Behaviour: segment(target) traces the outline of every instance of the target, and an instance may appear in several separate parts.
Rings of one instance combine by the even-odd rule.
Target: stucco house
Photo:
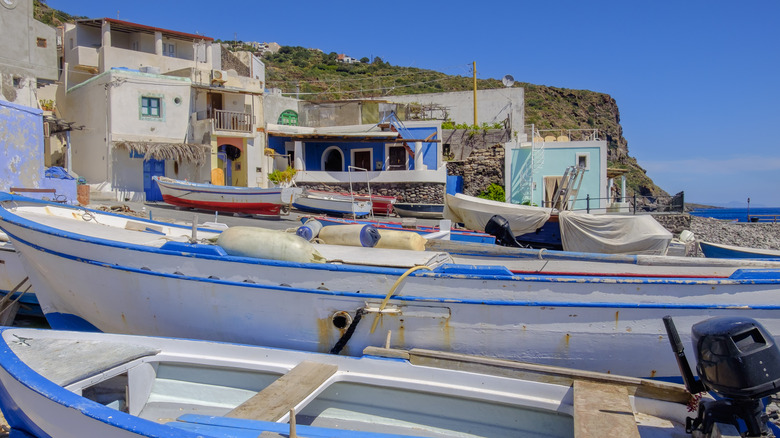
[[[265,143],[262,106],[264,68],[254,68],[254,77],[240,76],[233,70],[222,70],[223,58],[221,47],[208,37],[104,18],[82,20],[65,25],[63,46],[64,64],[62,84],[57,103],[63,115],[86,128],[73,133],[73,170],[87,179],[93,189],[120,200],[161,200],[159,192],[150,178],[155,175],[241,186],[256,186],[265,176],[259,176]],[[251,64],[256,66],[259,60],[252,59]]]
[[[33,18],[33,0],[2,0],[0,4],[0,39],[3,43],[2,63],[0,61],[0,99],[20,105],[40,109],[38,98],[38,87],[53,83],[58,77],[57,58],[57,37],[55,29]]]

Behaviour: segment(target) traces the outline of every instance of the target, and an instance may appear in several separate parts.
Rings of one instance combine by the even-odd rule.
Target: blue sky
[[[780,4],[777,0],[725,1],[720,0],[592,1],[570,0],[479,2],[461,0],[372,2],[347,0],[279,2],[240,1],[48,0],[48,5],[72,14],[98,18],[106,17],[221,39],[276,42],[283,45],[310,47],[360,58],[377,56],[394,65],[424,68],[469,77],[472,61],[476,61],[478,78],[500,78],[509,73],[518,81],[574,89],[585,89],[609,94],[616,99],[629,152],[659,186],[671,194],[684,190],[688,202],[719,204],[734,202],[741,207],[750,196],[752,206],[780,207]]]

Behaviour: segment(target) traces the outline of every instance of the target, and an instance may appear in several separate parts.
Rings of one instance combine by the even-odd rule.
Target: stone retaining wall
[[[373,194],[387,196],[396,196],[399,203],[431,203],[440,204],[444,203],[445,184],[425,183],[379,183],[370,185],[371,193]],[[347,183],[343,184],[298,184],[298,187],[307,188],[314,190],[336,191],[349,192],[351,186]],[[367,186],[365,183],[352,183],[352,190],[358,194],[368,194]]]
[[[483,192],[493,183],[504,187],[504,161],[505,151],[503,145],[498,144],[490,146],[482,147],[472,150],[468,158],[461,161],[453,161],[447,162],[447,169],[448,175],[458,175],[463,177],[463,191],[466,195],[477,196]]]

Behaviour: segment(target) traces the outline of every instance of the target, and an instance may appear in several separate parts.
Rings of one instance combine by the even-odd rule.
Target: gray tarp
[[[614,254],[634,254],[665,255],[673,235],[668,231],[650,215],[597,215],[585,214],[562,210],[559,214],[560,231],[564,250],[569,251]]]

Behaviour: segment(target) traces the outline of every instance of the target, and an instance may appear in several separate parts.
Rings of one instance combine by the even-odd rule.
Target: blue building
[[[554,196],[560,187],[569,188],[572,200],[567,207],[571,210],[589,210],[593,212],[605,212],[612,204],[614,200],[609,196],[611,181],[607,176],[607,144],[605,140],[599,140],[595,130],[589,131],[570,130],[553,135],[542,136],[538,131],[533,134],[531,142],[523,142],[508,148],[506,157],[507,198],[507,202],[552,207]],[[566,176],[573,176],[577,173],[577,178],[571,180],[572,184],[567,186]]]

